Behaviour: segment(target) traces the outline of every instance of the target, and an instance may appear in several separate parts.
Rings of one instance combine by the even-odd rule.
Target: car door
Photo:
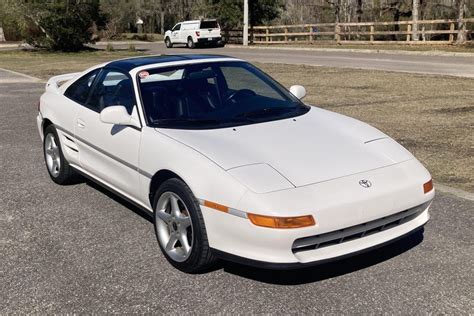
[[[138,115],[132,82],[129,75],[118,70],[104,68],[96,81],[86,104],[78,112],[76,125],[76,139],[79,146],[79,157],[82,168],[87,172],[95,176],[116,190],[132,197],[137,197],[138,179],[138,156],[141,133],[141,129],[135,127],[105,123],[100,120],[100,111],[109,106],[120,105],[125,106],[129,114]]]
[[[181,23],[177,24],[173,27],[171,35],[172,41],[174,43],[180,43],[181,41],[180,35],[181,31]]]
[[[75,131],[77,114],[81,107],[86,103],[93,84],[101,69],[96,69],[89,72],[78,79],[67,88],[63,95],[54,95],[57,100],[58,105],[55,109],[55,125],[60,141],[63,153],[68,162],[73,165],[80,165],[79,158],[78,149],[75,137]]]

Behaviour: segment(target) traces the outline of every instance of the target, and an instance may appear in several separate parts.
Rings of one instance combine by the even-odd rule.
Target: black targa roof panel
[[[139,67],[154,64],[173,62],[179,61],[196,60],[210,59],[217,58],[232,58],[232,57],[221,55],[215,55],[205,54],[207,55],[199,54],[186,54],[182,55],[167,55],[147,56],[135,58],[124,59],[111,62],[104,67],[110,67],[117,68],[124,71],[128,72],[133,69]]]

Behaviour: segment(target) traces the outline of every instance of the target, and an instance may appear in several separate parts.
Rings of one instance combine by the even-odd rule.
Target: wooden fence
[[[463,41],[472,41],[474,17],[460,20],[421,20],[417,22],[418,31],[413,30],[414,21],[345,23],[326,23],[291,25],[261,26],[255,26],[250,30],[249,41],[255,44],[282,44],[305,43],[314,43],[319,41],[334,42],[344,44],[351,44],[355,43],[368,44],[454,44],[460,37]],[[242,30],[228,30],[223,33],[228,42],[242,43]]]

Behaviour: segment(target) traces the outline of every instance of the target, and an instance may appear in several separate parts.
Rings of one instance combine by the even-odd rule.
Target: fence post
[[[467,24],[465,20],[463,19],[458,19],[458,30],[456,43],[458,44],[462,44],[466,41],[467,35],[466,24]]]
[[[286,26],[284,30],[285,35],[284,38],[285,42],[289,41],[288,40],[288,35],[287,37],[288,32],[288,28]]]
[[[311,26],[309,26],[309,34],[310,32],[309,38],[309,42],[312,42],[313,40],[313,27]]]
[[[451,44],[454,40],[454,33],[451,33],[449,35],[449,42],[451,42]],[[450,24],[450,31],[453,32],[455,29],[455,25],[452,21]]]
[[[338,23],[336,23],[335,26],[335,31],[334,29],[335,34],[334,38],[336,42],[340,42],[340,27]]]
[[[269,35],[268,37],[269,33],[269,29],[267,26],[265,30],[266,32],[266,42],[269,42]]]
[[[411,35],[410,35],[412,30],[412,26],[411,24],[407,24],[407,31],[406,40],[408,43],[411,39]]]
[[[375,27],[374,25],[370,25],[370,42],[373,42],[374,40],[374,35]]]

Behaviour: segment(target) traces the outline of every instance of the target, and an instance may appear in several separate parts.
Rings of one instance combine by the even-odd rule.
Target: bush
[[[78,51],[84,49],[84,44],[92,42],[92,37],[93,29],[102,28],[105,23],[105,17],[100,13],[99,0],[89,1],[70,0],[68,1],[48,2],[38,1],[18,1],[17,5],[20,11],[26,11],[20,13],[25,22],[22,31],[27,42],[36,47],[46,48],[50,50],[69,51]]]
[[[111,52],[115,50],[112,44],[110,43],[108,43],[106,47],[106,51],[109,52]]]

